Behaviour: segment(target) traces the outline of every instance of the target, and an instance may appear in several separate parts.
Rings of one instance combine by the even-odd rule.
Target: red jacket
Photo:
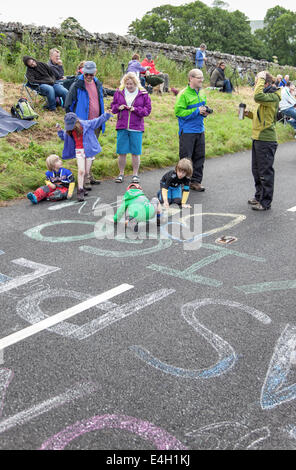
[[[160,73],[155,67],[154,61],[153,60],[149,61],[148,60],[146,57],[141,63],[142,66],[145,67],[150,66],[149,73],[153,75],[156,75]],[[144,73],[146,72],[141,72]]]

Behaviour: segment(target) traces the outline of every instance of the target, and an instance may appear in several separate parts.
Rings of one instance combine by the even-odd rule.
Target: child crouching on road
[[[46,177],[46,185],[38,188],[34,193],[30,192],[27,194],[27,198],[34,204],[36,204],[42,200],[45,199],[53,201],[57,201],[65,199],[71,199],[73,192],[75,186],[74,177],[71,171],[62,167],[62,161],[59,156],[53,154],[46,158],[46,165],[49,170],[45,173]]]
[[[75,113],[71,112],[66,114],[64,119],[65,125],[65,131],[57,124],[58,135],[64,142],[64,146],[62,158],[67,159],[76,158],[78,170],[78,181],[77,198],[79,202],[84,201],[84,196],[88,194],[84,187],[84,181],[85,177],[90,177],[91,167],[95,158],[95,155],[101,152],[101,147],[95,134],[95,130],[101,127],[113,114],[105,113],[98,118],[90,120],[80,120]]]
[[[122,203],[115,215],[113,219],[115,224],[120,221],[120,220],[125,213],[125,223],[126,227],[129,227],[135,231],[133,232],[138,232],[138,223],[152,219],[156,213],[157,217],[157,225],[159,225],[159,219],[161,211],[161,207],[157,198],[155,197],[150,201],[145,195],[141,186],[137,183],[132,183],[127,187],[127,191],[124,195]]]
[[[191,206],[187,204],[187,202],[189,195],[189,189],[190,179],[193,173],[193,169],[191,160],[186,158],[180,159],[175,168],[175,170],[171,170],[163,175],[160,182],[160,190],[157,195],[160,203],[164,204],[164,208],[168,209],[170,205],[174,203],[177,204],[183,208],[190,208]]]

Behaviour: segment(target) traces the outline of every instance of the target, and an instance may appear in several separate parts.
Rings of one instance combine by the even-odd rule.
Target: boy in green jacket
[[[115,224],[117,224],[125,213],[126,218],[125,223],[126,227],[128,226],[138,233],[138,222],[147,221],[153,218],[157,213],[157,225],[159,225],[160,215],[161,211],[161,207],[159,201],[155,196],[151,201],[145,196],[141,186],[137,183],[131,183],[128,187],[121,204],[113,219]]]
[[[273,167],[274,159],[277,147],[277,137],[275,128],[280,99],[281,101],[281,91],[273,85],[274,79],[267,71],[258,72],[254,93],[254,100],[258,105],[254,113],[245,110],[245,116],[252,119],[252,137],[253,141],[252,148],[252,173],[254,178],[255,188],[255,196],[247,201],[254,211],[264,211],[270,209],[273,197],[274,185],[274,171]]]

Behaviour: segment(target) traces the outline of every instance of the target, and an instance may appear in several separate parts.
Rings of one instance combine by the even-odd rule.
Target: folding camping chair
[[[40,96],[43,98],[45,104],[47,101],[46,97],[40,90],[40,88],[38,84],[30,83],[25,73],[24,78],[24,79],[21,90],[21,94],[26,96],[25,97],[29,100],[28,101],[35,105],[37,97]]]

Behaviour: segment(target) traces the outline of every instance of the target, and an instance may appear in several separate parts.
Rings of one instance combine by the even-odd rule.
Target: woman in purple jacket
[[[142,135],[144,131],[144,117],[148,116],[151,112],[151,100],[146,90],[141,85],[135,73],[129,72],[122,79],[120,86],[116,91],[111,105],[112,113],[118,115],[116,128],[117,132],[117,143],[118,163],[120,173],[115,182],[122,183],[124,179],[124,172],[126,164],[126,157],[127,153],[132,153],[132,161],[133,173],[132,182],[139,183],[138,173],[140,164],[140,158],[142,151]]]

